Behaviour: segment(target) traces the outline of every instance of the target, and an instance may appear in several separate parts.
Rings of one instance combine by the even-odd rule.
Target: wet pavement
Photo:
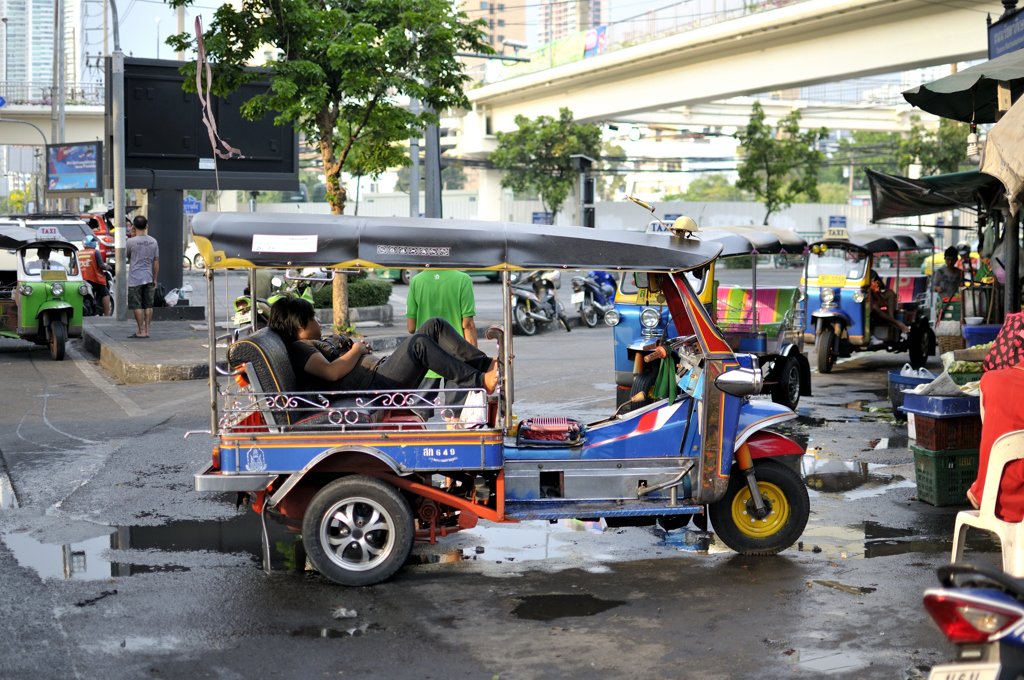
[[[547,521],[500,525],[486,522],[431,545],[416,546],[408,564],[388,583],[361,589],[341,589],[308,569],[298,536],[269,522],[272,576],[262,573],[259,517],[234,505],[234,497],[194,494],[190,476],[209,456],[210,439],[199,434],[183,441],[182,432],[208,427],[202,382],[124,386],[93,362],[57,364],[33,353],[1,352],[0,365],[13,378],[0,398],[0,452],[0,609],[0,677],[214,677],[505,678],[773,678],[777,677],[922,678],[931,665],[951,659],[952,648],[926,619],[920,593],[936,583],[934,569],[948,560],[956,508],[934,508],[918,500],[905,424],[895,422],[886,399],[886,371],[901,366],[906,357],[877,354],[842,363],[828,376],[814,376],[815,397],[803,398],[798,418],[780,427],[807,451],[787,461],[807,483],[813,513],[798,544],[774,557],[738,556],[701,528],[609,527],[605,522]],[[517,343],[517,402],[522,416],[558,412],[591,420],[613,410],[608,330],[602,328],[542,335]],[[995,541],[973,532],[967,544],[971,559],[998,565]],[[134,410],[107,398],[97,379],[135,405]]]

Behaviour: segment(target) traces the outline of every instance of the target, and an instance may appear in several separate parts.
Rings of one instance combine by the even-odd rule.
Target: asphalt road
[[[830,376],[814,376],[815,397],[803,399],[799,419],[785,428],[810,451],[796,464],[807,478],[813,514],[799,545],[774,557],[743,557],[715,544],[706,555],[687,551],[681,531],[666,535],[647,528],[608,529],[577,523],[484,526],[414,550],[414,561],[388,582],[363,589],[344,589],[305,569],[293,537],[271,526],[276,568],[268,578],[258,566],[259,532],[255,514],[235,508],[233,499],[193,493],[191,476],[208,458],[212,441],[207,435],[182,435],[209,427],[206,384],[199,382],[121,386],[95,362],[74,352],[63,364],[13,341],[0,340],[4,390],[0,391],[0,479],[9,476],[19,506],[0,509],[0,675],[7,678],[481,678],[820,678],[920,678],[931,665],[951,659],[954,650],[928,621],[920,602],[923,590],[935,583],[934,568],[948,560],[955,509],[932,507],[915,500],[914,475],[904,427],[892,423],[885,410],[885,370],[902,365],[906,357],[876,354],[841,363]],[[610,329],[551,330],[516,342],[516,398],[520,416],[562,414],[592,420],[614,410]],[[972,556],[991,565],[999,563],[990,541],[974,541]],[[142,408],[131,417],[109,397],[118,391]],[[481,311],[498,286],[477,286]],[[338,607],[356,611],[356,618],[332,618]],[[9,506],[11,494],[0,484],[0,499]]]

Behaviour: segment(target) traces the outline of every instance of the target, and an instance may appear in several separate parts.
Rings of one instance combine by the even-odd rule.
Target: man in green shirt
[[[422,323],[431,318],[438,317],[445,319],[456,329],[461,329],[465,340],[476,348],[477,344],[477,330],[475,324],[475,300],[472,281],[466,273],[456,270],[424,270],[412,277],[410,281],[407,302],[407,330],[411,335]],[[420,389],[434,389],[440,386],[440,376],[432,371],[428,371]]]

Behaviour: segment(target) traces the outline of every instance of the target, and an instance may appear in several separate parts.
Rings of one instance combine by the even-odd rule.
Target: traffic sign
[[[201,201],[191,196],[186,196],[183,200],[183,214],[189,215],[193,215],[201,212]]]

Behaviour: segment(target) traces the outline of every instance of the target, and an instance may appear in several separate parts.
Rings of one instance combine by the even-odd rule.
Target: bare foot
[[[491,369],[484,374],[484,386],[487,394],[493,394],[499,384],[498,367],[496,361],[492,365]]]

